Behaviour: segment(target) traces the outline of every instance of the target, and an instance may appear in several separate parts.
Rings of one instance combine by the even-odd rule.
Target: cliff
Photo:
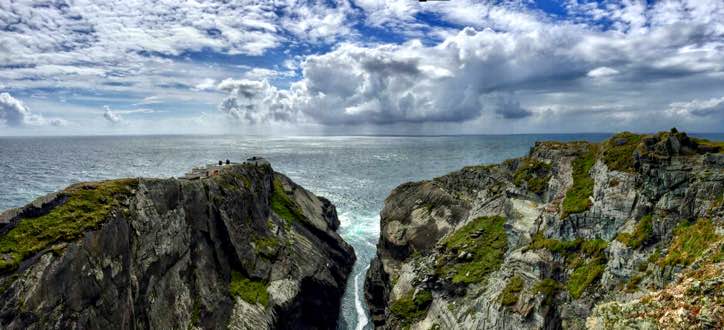
[[[689,137],[674,130],[651,135],[620,133],[601,143],[573,142],[537,142],[526,157],[508,160],[501,164],[469,167],[428,181],[403,184],[391,192],[381,213],[381,233],[377,254],[366,277],[365,294],[376,328],[398,329],[493,329],[724,328],[724,162],[724,144]]]
[[[0,328],[7,329],[264,329],[335,328],[346,279],[355,260],[354,252],[335,231],[339,224],[335,208],[328,200],[313,195],[267,165],[225,165],[219,175],[195,180],[177,179],[128,179],[76,184],[22,208],[5,212],[0,233]]]

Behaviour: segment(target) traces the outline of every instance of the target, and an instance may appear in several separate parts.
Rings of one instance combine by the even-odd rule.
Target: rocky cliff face
[[[691,138],[674,130],[653,135],[618,134],[600,144],[537,142],[528,156],[495,165],[469,167],[429,181],[403,184],[391,193],[381,214],[381,236],[376,257],[366,277],[366,296],[376,328],[446,329],[673,328],[724,328],[724,277],[724,144]]]
[[[266,165],[227,165],[218,176],[196,180],[174,179],[130,179],[78,184],[39,200],[23,208],[6,212],[0,235],[0,329],[208,329],[335,328],[346,278],[355,260],[354,251],[335,232],[339,224],[335,208],[328,200],[315,196]]]

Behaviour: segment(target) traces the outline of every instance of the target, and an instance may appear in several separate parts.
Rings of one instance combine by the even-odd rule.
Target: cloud
[[[109,104],[118,108],[156,103],[158,107],[186,108],[163,115],[185,117],[218,105],[217,115],[246,123],[287,122],[332,125],[469,125],[506,127],[515,121],[515,128],[562,127],[566,118],[591,119],[593,128],[601,118],[626,118],[631,122],[665,112],[671,120],[685,116],[703,118],[716,107],[673,106],[680,100],[709,100],[724,88],[724,3],[719,0],[639,2],[564,1],[566,15],[548,14],[524,1],[489,1],[463,0],[421,3],[404,0],[309,1],[305,0],[165,3],[136,0],[124,2],[59,1],[38,5],[30,1],[0,1],[0,78],[8,91],[68,100],[67,106],[52,108],[29,99],[34,108],[76,111],[78,102],[85,102],[87,116],[100,120],[96,104]],[[544,117],[545,109],[570,109],[556,112],[556,120]],[[112,110],[112,114],[124,118],[127,112]],[[34,121],[53,125],[46,119]]]
[[[264,123],[271,121],[285,121],[287,122],[295,120],[295,112],[292,108],[289,102],[289,97],[287,91],[282,91],[271,85],[266,81],[259,81],[243,79],[238,80],[230,79],[226,79],[218,84],[216,88],[229,94],[221,103],[218,107],[219,111],[238,121],[251,124]]]
[[[520,106],[520,102],[511,95],[507,94],[492,93],[494,94],[484,95],[482,103],[488,108],[497,115],[505,119],[519,119],[531,116],[532,112]]]
[[[112,124],[117,124],[123,121],[123,118],[118,114],[112,111],[109,106],[104,106],[105,111],[104,112],[103,116],[106,120]]]
[[[679,115],[691,115],[701,117],[706,117],[714,115],[720,115],[724,114],[724,96],[719,98],[713,98],[706,100],[693,100],[686,102],[675,102],[670,104],[668,111],[671,113]]]
[[[48,125],[57,126],[65,126],[68,122],[59,118],[53,118],[47,119],[41,115],[32,113],[23,102],[4,92],[5,93],[0,93],[0,124],[11,127],[38,126]]]
[[[398,2],[357,1],[358,5],[366,11],[368,23],[383,27],[416,23],[416,13],[435,12],[448,21],[473,25],[433,43],[415,39],[399,44],[346,42],[326,53],[311,55],[300,61],[301,78],[286,89],[275,89],[298,114],[295,120],[308,120],[326,125],[453,123],[500,120],[529,120],[531,124],[545,120],[533,110],[542,108],[581,109],[577,112],[559,112],[560,116],[587,116],[591,118],[625,118],[629,120],[646,115],[650,107],[659,105],[658,111],[664,110],[669,101],[667,91],[678,91],[678,97],[724,87],[720,77],[724,74],[724,30],[721,17],[707,15],[701,20],[695,20],[691,13],[704,13],[690,4],[678,9],[664,9],[660,3],[649,8],[638,6],[581,9],[581,15],[598,15],[593,20],[614,20],[617,25],[607,30],[595,25],[595,21],[552,21],[535,12],[511,5],[501,6],[465,1],[444,6],[409,4],[414,9],[410,15],[398,10]],[[237,109],[245,107],[265,108],[256,102],[276,102],[268,98],[247,98],[242,107],[233,96],[225,100],[227,108]],[[711,2],[702,2],[701,6],[712,5],[714,12],[724,12],[724,6]],[[678,17],[666,19],[653,16],[661,14]],[[600,78],[617,77],[615,84]],[[606,105],[596,109],[589,107],[590,103]],[[609,10],[603,17],[597,10]]]
[[[21,101],[14,98],[8,93],[0,93],[0,122],[1,122],[8,126],[15,127],[29,124],[33,122],[37,122],[37,119],[34,119],[33,116],[27,108]]]
[[[608,67],[603,66],[605,67],[599,67],[588,72],[587,75],[588,77],[597,78],[606,77],[616,75],[620,73],[618,70]]]
[[[193,89],[197,91],[203,91],[214,90],[215,88],[216,82],[215,80],[210,78],[206,78],[196,85],[195,85]]]

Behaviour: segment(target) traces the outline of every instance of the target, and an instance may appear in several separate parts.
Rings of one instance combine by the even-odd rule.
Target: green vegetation
[[[633,276],[632,276],[626,284],[624,290],[627,292],[635,292],[642,280],[643,280],[644,276],[643,274],[637,274]]]
[[[720,153],[724,153],[724,141],[713,141],[705,139],[699,138],[692,138],[694,137],[690,138],[699,146],[706,150],[709,150]]]
[[[390,305],[390,311],[401,320],[403,327],[408,327],[412,324],[424,318],[432,301],[432,296],[431,292],[422,290],[424,291],[418,291],[417,294],[410,293],[397,300],[393,301]]]
[[[578,299],[588,286],[599,279],[605,269],[605,259],[597,258],[593,258],[593,259],[575,269],[571,275],[566,285],[568,292],[576,299]]]
[[[272,237],[256,237],[253,241],[255,248],[256,252],[261,255],[268,258],[272,258],[276,256],[280,243],[279,239]]]
[[[605,269],[606,259],[604,252],[608,245],[606,241],[600,239],[588,240],[578,239],[570,241],[563,241],[546,238],[539,232],[534,237],[528,248],[533,250],[545,248],[554,253],[560,254],[564,256],[568,266],[574,270],[566,283],[566,287],[573,297],[578,299],[588,286],[598,280]]]
[[[38,217],[22,219],[17,225],[0,238],[0,271],[14,269],[23,260],[49,247],[58,242],[70,241],[81,237],[85,231],[96,228],[105,220],[112,209],[120,207],[120,201],[131,194],[131,190],[137,186],[138,179],[122,179],[92,183],[77,184],[66,189],[62,193],[67,199],[63,204],[56,207],[46,214]]]
[[[646,215],[640,219],[633,233],[620,233],[616,239],[631,248],[636,249],[640,247],[653,237],[653,216],[650,214]]]
[[[603,144],[602,160],[607,166],[609,170],[624,172],[634,172],[634,161],[633,154],[637,147],[638,147],[643,135],[634,134],[629,132],[623,132],[615,135],[605,142]]]
[[[201,318],[201,310],[199,300],[198,302],[198,299],[194,301],[191,318],[190,322],[187,328],[192,329],[196,328],[193,326],[198,326],[200,322]]]
[[[552,252],[557,253],[569,253],[578,251],[580,247],[581,240],[568,241],[562,241],[554,239],[546,238],[545,237],[542,232],[537,232],[533,237],[533,241],[531,242],[526,250],[530,250],[547,249]]]
[[[516,304],[519,298],[520,293],[523,289],[524,285],[523,279],[517,275],[510,279],[506,286],[503,290],[500,296],[501,304],[507,306],[511,306]]]
[[[455,232],[443,241],[446,252],[452,254],[453,259],[461,252],[471,253],[472,257],[468,259],[451,261],[446,262],[438,266],[436,271],[441,277],[452,276],[452,282],[456,284],[462,284],[479,283],[486,279],[487,275],[500,267],[504,254],[507,249],[507,239],[504,228],[505,218],[498,216],[477,218]]]
[[[706,253],[709,247],[720,240],[721,236],[716,233],[716,229],[713,223],[708,219],[700,219],[692,224],[686,223],[682,223],[674,229],[674,239],[669,247],[667,255],[660,259],[657,263],[661,266],[678,265],[688,266]]]
[[[548,182],[551,176],[551,166],[544,162],[534,159],[526,158],[520,165],[514,174],[514,184],[520,187],[526,182],[527,189],[532,192],[541,195],[545,190]]]
[[[275,177],[273,183],[273,192],[271,198],[271,209],[289,224],[290,224],[296,221],[301,221],[305,218],[300,208],[295,201],[291,199],[284,190],[281,179]]]
[[[591,202],[589,198],[593,193],[594,181],[590,176],[589,172],[595,163],[596,159],[595,146],[590,146],[588,151],[584,154],[575,159],[572,163],[572,171],[573,183],[566,193],[565,197],[562,204],[562,213],[561,218],[564,218],[571,214],[578,213],[588,210],[591,206]]]
[[[533,287],[533,292],[537,294],[543,294],[545,298],[544,301],[546,305],[550,305],[554,296],[559,292],[562,286],[560,282],[550,278],[546,278],[536,283]]]
[[[229,286],[229,290],[232,295],[240,298],[252,304],[258,303],[266,307],[268,303],[269,296],[267,290],[268,284],[263,281],[252,280],[243,276],[242,274],[236,271],[232,271],[231,276],[231,280]]]
[[[581,253],[585,256],[592,257],[598,257],[602,256],[604,250],[607,248],[608,244],[606,241],[600,239],[588,240],[579,239],[568,241],[564,241],[547,238],[546,239],[540,231],[533,236],[533,240],[528,246],[527,250],[547,249],[552,252],[561,254],[569,258]]]

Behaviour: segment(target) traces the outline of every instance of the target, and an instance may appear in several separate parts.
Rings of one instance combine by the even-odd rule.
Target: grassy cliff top
[[[138,184],[138,179],[120,179],[107,181],[83,183],[70,186],[61,192],[57,197],[65,201],[40,216],[22,218],[0,238],[0,272],[14,269],[25,259],[58,243],[64,242],[79,238],[86,230],[95,228],[103,222],[112,210],[121,206],[121,202],[131,194]]]

